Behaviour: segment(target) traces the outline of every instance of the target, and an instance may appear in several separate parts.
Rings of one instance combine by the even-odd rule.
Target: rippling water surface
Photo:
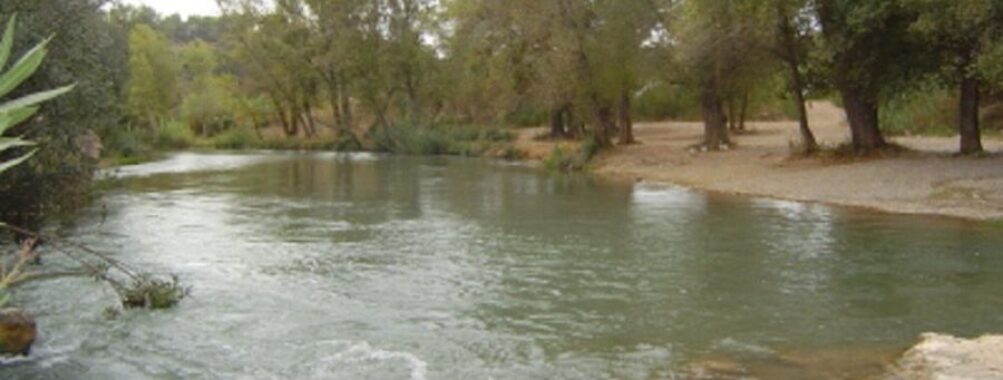
[[[773,355],[779,351],[865,346],[907,346],[919,333],[930,330],[967,335],[1001,330],[1003,318],[1003,231],[999,227],[932,218],[881,215],[799,203],[711,196],[681,189],[549,175],[530,168],[476,160],[359,155],[262,153],[243,155],[180,154],[168,160],[121,170],[121,188],[107,192],[67,235],[126,261],[161,273],[174,272],[194,288],[193,295],[176,309],[163,312],[130,312],[115,320],[106,320],[101,310],[116,303],[112,292],[87,279],[67,279],[30,286],[18,294],[18,301],[38,314],[42,335],[31,358],[0,366],[0,378],[77,379],[312,379],[489,379],[670,378],[687,363],[700,357]]]

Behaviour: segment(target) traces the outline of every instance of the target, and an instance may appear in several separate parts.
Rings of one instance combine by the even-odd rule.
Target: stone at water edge
[[[19,309],[8,308],[0,310],[0,356],[22,355],[27,356],[37,336],[36,320],[31,315]]]
[[[966,380],[1003,379],[1003,336],[989,335],[970,340],[941,334],[928,333],[922,335],[920,343],[909,350],[895,364],[885,380]]]

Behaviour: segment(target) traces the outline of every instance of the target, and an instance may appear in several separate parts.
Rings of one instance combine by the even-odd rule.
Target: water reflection
[[[689,358],[709,354],[764,356],[792,347],[825,347],[869,342],[883,346],[906,344],[927,329],[966,335],[991,331],[1003,321],[997,312],[1003,304],[1003,235],[989,227],[936,219],[879,215],[790,202],[739,199],[647,184],[623,184],[585,177],[552,176],[527,168],[473,160],[322,154],[266,154],[244,155],[183,154],[165,162],[135,167],[122,177],[123,188],[109,192],[74,237],[125,259],[164,272],[175,272],[196,286],[194,297],[178,309],[162,313],[135,313],[116,321],[100,320],[109,295],[94,283],[66,280],[31,288],[21,296],[38,312],[46,333],[33,360],[1,367],[0,377],[27,378],[496,378],[668,378]]]

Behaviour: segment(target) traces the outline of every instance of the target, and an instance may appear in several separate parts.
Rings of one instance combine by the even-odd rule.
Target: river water
[[[771,356],[787,350],[823,350],[828,347],[906,347],[925,331],[972,335],[1003,330],[1003,229],[997,226],[935,218],[884,215],[803,203],[715,196],[677,188],[554,175],[523,166],[478,160],[357,155],[272,153],[225,155],[182,153],[164,161],[122,169],[118,181],[66,234],[75,240],[156,273],[177,273],[194,291],[177,309],[157,312],[132,311],[109,321],[102,310],[117,303],[112,291],[89,279],[65,279],[27,286],[15,300],[38,315],[41,333],[32,357],[3,363],[0,378],[49,379],[569,379],[592,378],[643,379],[673,378],[688,363],[702,357]]]

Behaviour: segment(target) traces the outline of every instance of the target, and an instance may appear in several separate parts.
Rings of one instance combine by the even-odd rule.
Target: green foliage
[[[8,95],[37,71],[48,52],[47,47],[48,41],[44,41],[30,50],[4,71],[12,51],[16,24],[15,17],[11,17],[0,42],[0,100]],[[0,135],[4,134],[10,129],[26,120],[37,113],[39,104],[69,92],[74,86],[67,86],[58,89],[40,92],[0,103]],[[35,145],[20,137],[0,137],[0,154],[10,150]],[[36,152],[30,151],[0,162],[0,174],[5,171],[24,162]]]
[[[215,149],[221,149],[238,150],[249,149],[257,146],[260,140],[251,128],[241,127],[235,127],[226,130],[213,137],[208,140],[208,146]]]
[[[589,138],[584,141],[576,151],[570,151],[563,147],[558,147],[552,151],[550,155],[543,161],[543,165],[547,170],[566,173],[577,172],[588,170],[590,162],[600,153],[602,146],[593,139]]]
[[[234,126],[237,112],[236,100],[232,89],[236,87],[235,80],[230,77],[217,75],[218,60],[214,48],[201,40],[197,40],[185,46],[182,55],[184,59],[184,71],[186,75],[186,92],[181,109],[182,119],[186,121],[192,129],[202,136],[211,136],[224,131]]]
[[[886,101],[883,105],[881,116],[881,124],[889,133],[911,135],[931,135],[952,136],[956,134],[957,98],[950,92],[932,83],[919,87],[913,91],[902,92],[897,96]]]
[[[151,155],[151,149],[144,137],[144,132],[122,128],[110,131],[106,134],[104,143],[106,148],[112,156],[129,161],[138,159],[140,160]]]
[[[120,295],[124,307],[131,309],[150,309],[154,310],[171,308],[175,306],[190,294],[190,289],[182,285],[177,276],[172,276],[170,280],[164,280],[155,278],[149,275],[139,275],[129,286],[122,290]]]
[[[22,226],[40,227],[44,219],[64,215],[86,205],[90,199],[91,184],[98,161],[92,156],[95,144],[94,135],[103,136],[103,131],[120,128],[127,57],[127,42],[107,20],[97,0],[2,0],[0,4],[0,21],[17,14],[16,36],[11,54],[19,57],[40,41],[49,40],[44,49],[50,54],[33,75],[7,96],[15,98],[46,91],[73,83],[78,84],[73,91],[53,100],[31,117],[8,131],[10,135],[22,136],[43,147],[26,163],[10,169],[0,177],[0,219]]]
[[[140,24],[134,27],[129,34],[129,78],[127,94],[127,108],[130,115],[151,127],[159,121],[169,117],[177,102],[179,70],[173,49],[168,39],[148,25]]]
[[[399,154],[422,155],[449,155],[480,156],[499,151],[501,156],[518,154],[511,151],[506,152],[507,144],[515,139],[514,134],[506,130],[495,128],[485,128],[470,126],[453,126],[417,127],[405,124],[398,124],[389,128],[373,128],[368,137],[373,144],[376,150]]]
[[[160,125],[156,130],[151,143],[157,148],[177,150],[190,148],[197,144],[197,138],[188,125],[182,122],[174,120],[168,120]]]
[[[652,83],[641,90],[633,105],[636,117],[640,120],[695,120],[700,118],[698,98],[694,89],[682,86],[669,86],[662,83]]]

